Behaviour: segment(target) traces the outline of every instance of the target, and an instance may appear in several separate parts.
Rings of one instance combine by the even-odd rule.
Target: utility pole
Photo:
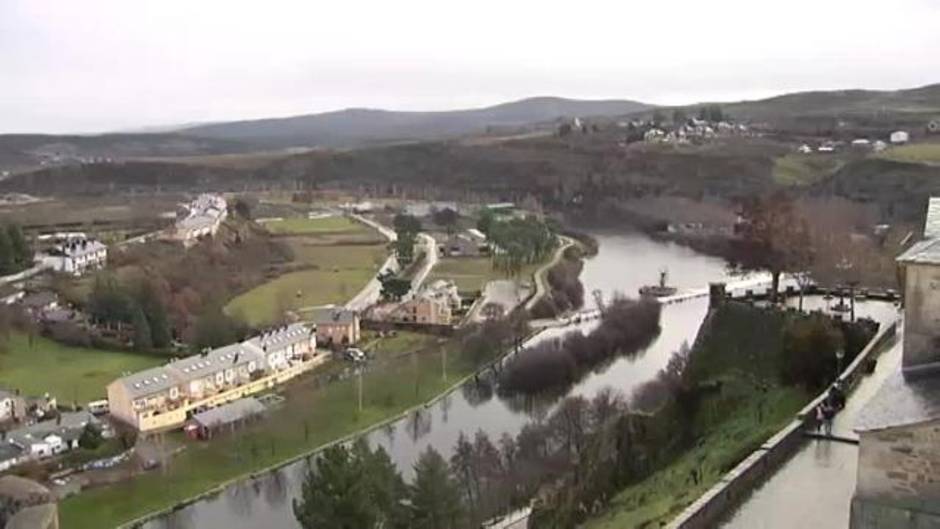
[[[363,408],[363,391],[362,370],[361,366],[357,370],[357,375],[358,397],[358,410],[361,415]]]
[[[447,348],[446,346],[442,348],[442,378],[446,383],[447,377],[447,372],[446,368],[447,364]]]

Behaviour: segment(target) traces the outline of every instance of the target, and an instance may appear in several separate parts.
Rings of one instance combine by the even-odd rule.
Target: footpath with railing
[[[666,527],[673,529],[703,529],[715,527],[718,521],[727,513],[738,506],[758,484],[768,477],[795,453],[805,440],[806,432],[816,429],[817,423],[815,410],[827,398],[828,390],[819,395],[799,411],[795,419],[769,439],[745,459],[722,477],[720,481],[690,505]],[[851,392],[866,371],[867,364],[876,358],[896,336],[900,320],[881,329],[876,335],[836,379],[842,384],[847,394]]]

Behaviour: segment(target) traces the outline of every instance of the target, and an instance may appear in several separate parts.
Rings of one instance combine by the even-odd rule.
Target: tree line
[[[23,233],[20,225],[13,223],[7,223],[0,226],[0,275],[8,275],[17,273],[32,266],[33,262],[33,251],[29,243]]]
[[[522,351],[508,360],[501,374],[500,381],[501,390],[508,393],[536,394],[548,391],[552,392],[563,391],[575,383],[587,373],[606,361],[610,361],[617,355],[635,353],[648,345],[659,333],[660,305],[654,300],[645,299],[636,300],[619,297],[603,310],[600,325],[587,335],[577,331],[569,332],[561,341],[546,341]]]

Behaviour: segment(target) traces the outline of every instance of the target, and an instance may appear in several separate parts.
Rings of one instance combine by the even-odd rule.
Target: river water
[[[448,458],[461,432],[471,436],[478,430],[484,430],[494,441],[505,433],[513,435],[536,416],[545,414],[544,408],[533,410],[501,398],[471,382],[466,386],[439,400],[423,411],[366,435],[370,443],[384,447],[408,480],[412,474],[412,467],[420,454],[429,444]],[[593,306],[592,291],[599,290],[607,300],[617,292],[634,297],[641,285],[657,282],[660,269],[669,268],[670,282],[681,292],[706,287],[710,281],[728,280],[725,263],[719,259],[703,255],[679,245],[654,241],[640,234],[593,233],[599,243],[599,253],[586,261],[581,277],[586,293],[586,305]],[[210,528],[239,529],[299,529],[291,508],[292,499],[298,496],[308,462],[297,461],[265,476],[231,485],[224,492],[144,524],[145,529]],[[627,395],[640,384],[651,379],[666,363],[683,342],[693,341],[707,310],[707,296],[663,306],[661,321],[662,332],[647,349],[634,356],[620,358],[601,370],[591,374],[570,390],[569,394],[590,397],[602,388],[609,386]],[[534,340],[552,339],[578,328],[584,332],[596,325],[595,321],[564,328],[547,329]]]

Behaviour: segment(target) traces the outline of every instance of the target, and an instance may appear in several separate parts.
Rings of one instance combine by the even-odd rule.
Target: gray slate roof
[[[901,371],[897,371],[888,378],[879,390],[863,409],[855,425],[855,431],[862,432],[881,430],[887,428],[913,425],[940,420],[940,377],[934,376],[909,380],[905,378]]]
[[[250,339],[248,342],[265,351],[270,347],[277,348],[286,344],[296,343],[302,341],[310,336],[311,331],[308,327],[301,323],[294,323],[289,325],[270,330],[263,333]]]
[[[342,308],[323,308],[321,309],[317,309],[312,312],[312,318],[315,323],[320,324],[346,324],[354,322],[355,312],[353,311]]]
[[[255,398],[251,397],[239,399],[194,415],[192,420],[207,428],[211,428],[235,422],[261,413],[265,410],[265,406]]]
[[[940,238],[935,239],[928,239],[920,241],[912,246],[897,258],[897,262],[908,263],[940,264]]]
[[[933,239],[940,238],[940,197],[931,197],[928,203],[927,214],[925,223],[924,234],[924,239]]]

